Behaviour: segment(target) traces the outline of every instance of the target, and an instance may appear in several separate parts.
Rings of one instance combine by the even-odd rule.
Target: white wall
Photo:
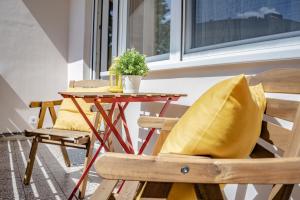
[[[31,116],[37,116],[37,110],[28,108],[29,102],[33,100],[47,100],[60,98],[57,92],[67,86],[68,39],[69,19],[69,0],[1,0],[0,3],[0,102],[0,132],[8,132],[21,131],[29,127],[28,121]]]
[[[68,60],[69,64],[68,65],[68,80],[82,80],[83,78],[83,52],[84,42],[85,10],[85,1],[81,0],[70,0],[70,11],[69,32],[69,45]]]

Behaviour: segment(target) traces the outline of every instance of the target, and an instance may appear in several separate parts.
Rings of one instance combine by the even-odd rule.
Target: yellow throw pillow
[[[79,112],[74,104],[71,99],[65,98],[62,103],[58,112],[57,119],[53,127],[53,128],[58,129],[60,129],[78,131],[90,132],[90,129],[88,125],[82,116]],[[91,122],[93,123],[93,122],[95,115],[94,113],[90,111],[90,108],[92,104],[87,103],[82,99],[77,97],[77,101]],[[109,86],[104,86],[106,87],[90,88],[68,88],[67,92],[108,92]]]
[[[240,75],[235,77],[225,80],[215,85],[199,98],[186,112],[170,132],[162,148],[161,153],[172,153],[190,155],[206,155],[218,158],[243,158],[249,156],[257,141],[260,134],[262,121],[266,103],[263,88],[261,84],[250,88],[244,75]],[[169,199],[174,199],[171,197],[186,197],[183,199],[194,199],[195,194],[188,192],[184,192],[178,188],[175,184],[170,193]]]

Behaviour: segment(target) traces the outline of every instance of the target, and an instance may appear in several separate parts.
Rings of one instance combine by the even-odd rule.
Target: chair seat
[[[58,129],[54,129],[50,128],[49,129],[43,128],[39,128],[41,129],[31,129],[25,130],[25,136],[29,137],[34,136],[38,136],[42,138],[53,140],[64,140],[69,142],[72,141],[77,144],[83,144],[88,142],[89,140],[90,133],[88,132],[75,131]]]

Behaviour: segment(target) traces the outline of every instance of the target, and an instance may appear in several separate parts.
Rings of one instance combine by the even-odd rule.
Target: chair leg
[[[33,141],[32,139],[32,144],[27,165],[24,177],[23,182],[25,185],[28,185],[30,182],[31,177],[34,164],[36,154],[38,145],[38,138],[36,137],[34,137]]]
[[[69,167],[71,166],[71,164],[67,151],[65,146],[60,146],[61,150],[64,160],[66,166]]]
[[[92,158],[94,143],[94,142],[91,143],[86,146],[88,147],[86,152],[86,156],[84,164],[84,166],[83,170],[85,170]],[[79,188],[79,198],[82,199],[84,198],[87,184],[88,178],[88,173],[82,182]]]

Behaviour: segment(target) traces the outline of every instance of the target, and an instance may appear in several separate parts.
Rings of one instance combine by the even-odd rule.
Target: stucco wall
[[[69,0],[1,0],[0,3],[0,102],[0,132],[8,132],[21,131],[30,126],[28,122],[32,116],[37,116],[37,110],[33,109],[29,110],[28,105],[30,101],[35,100],[58,99],[57,91],[61,90],[67,86],[68,39],[69,21]]]

